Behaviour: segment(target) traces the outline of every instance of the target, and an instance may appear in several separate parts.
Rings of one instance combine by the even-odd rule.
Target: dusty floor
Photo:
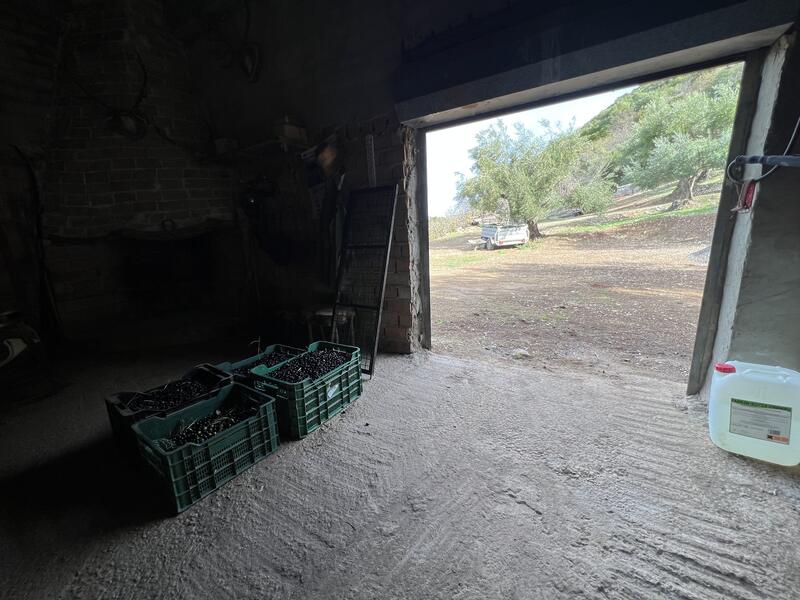
[[[682,384],[655,371],[604,375],[581,371],[553,374],[518,362],[447,357],[435,354],[382,358],[364,396],[334,421],[302,442],[291,443],[180,517],[163,518],[154,499],[130,469],[121,467],[109,444],[102,394],[140,382],[143,386],[178,374],[195,361],[221,358],[197,347],[132,359],[110,355],[69,365],[72,384],[50,401],[29,403],[6,413],[0,426],[0,596],[13,599],[68,598],[619,598],[754,599],[796,597],[800,588],[800,488],[796,474],[720,452],[707,439],[702,410],[687,407]]]
[[[529,250],[470,254],[459,237],[432,244],[434,353],[382,358],[360,401],[304,441],[284,444],[278,452],[182,515],[166,518],[154,493],[133,466],[120,461],[113,448],[102,396],[121,389],[141,389],[178,376],[193,364],[236,357],[234,349],[198,345],[130,356],[115,354],[71,359],[60,367],[69,384],[55,398],[12,406],[0,419],[0,599],[165,598],[637,598],[734,599],[791,598],[800,596],[800,472],[772,467],[721,452],[707,440],[704,407],[682,395],[705,272],[704,255],[713,215],[643,223],[590,234],[552,234]],[[520,347],[530,352],[527,360],[509,358]]]
[[[466,240],[479,236],[479,229],[455,237],[431,243],[431,290],[432,336],[434,351],[463,356],[512,356],[515,350],[522,349],[530,354],[529,364],[536,368],[591,371],[600,374],[610,371],[647,369],[663,371],[675,381],[686,381],[706,271],[704,252],[710,244],[715,214],[672,217],[589,233],[565,233],[554,227],[543,228],[547,236],[526,248],[495,251],[471,250]]]

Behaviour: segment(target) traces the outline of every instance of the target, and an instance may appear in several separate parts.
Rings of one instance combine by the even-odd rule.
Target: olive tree
[[[596,210],[606,207],[611,199],[612,184],[604,177],[603,153],[586,138],[576,135],[572,126],[566,129],[555,128],[545,121],[541,123],[543,133],[539,134],[517,123],[512,134],[503,122],[498,121],[476,135],[476,144],[470,151],[473,164],[470,178],[458,173],[456,202],[469,204],[473,208],[486,212],[496,212],[506,205],[510,221],[527,223],[531,237],[541,236],[538,225],[544,216],[556,209],[568,206],[591,207]]]
[[[625,159],[624,180],[646,189],[677,180],[676,187],[670,195],[672,202],[671,208],[677,208],[692,200],[694,183],[710,169],[723,167],[730,138],[738,91],[738,81],[724,81],[710,89],[696,91],[677,97],[660,97],[648,104],[624,148]]]

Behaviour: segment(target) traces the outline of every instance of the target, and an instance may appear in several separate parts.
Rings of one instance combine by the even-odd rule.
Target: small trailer
[[[481,239],[484,241],[486,250],[492,250],[498,248],[515,246],[524,244],[529,241],[529,231],[526,224],[499,225],[495,224],[483,226],[481,232]]]

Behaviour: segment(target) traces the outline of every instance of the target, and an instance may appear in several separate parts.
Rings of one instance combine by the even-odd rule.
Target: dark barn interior
[[[730,359],[800,369],[800,259],[798,169],[783,168],[759,186],[755,209],[731,216],[740,192],[728,181],[721,194],[689,380],[678,384],[655,373],[575,373],[464,359],[437,353],[431,334],[425,135],[436,128],[737,60],[746,63],[729,156],[783,154],[800,107],[800,50],[794,29],[800,6],[796,0],[719,0],[641,4],[630,0],[543,2],[476,1],[278,2],[267,0],[9,0],[0,7],[0,472],[0,598],[790,598],[800,596],[799,472],[716,451],[706,437],[706,409],[713,364]],[[143,447],[149,420],[109,424],[109,415],[134,412],[198,364],[211,416],[230,418],[241,437],[201,464],[174,446]],[[281,351],[287,372],[309,353],[330,364],[300,386],[282,386],[263,374],[235,361]],[[204,416],[186,407],[174,422],[193,425]],[[152,476],[154,467],[172,483],[166,497]]]

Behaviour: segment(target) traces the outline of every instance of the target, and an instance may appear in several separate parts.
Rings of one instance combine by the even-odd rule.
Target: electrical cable
[[[797,135],[800,130],[800,115],[796,122],[796,123],[786,148],[780,156],[785,156],[789,155],[796,139]],[[743,185],[746,181],[733,176],[731,170],[736,161],[736,160],[729,162],[726,168],[726,175],[734,182],[739,185]],[[776,165],[772,167],[765,173],[757,177],[752,178],[750,181],[757,183],[764,180],[778,169],[780,168],[780,165]]]
[[[67,72],[73,82],[83,93],[85,98],[95,103],[107,111],[109,119],[119,119],[125,117],[139,122],[144,129],[137,137],[143,136],[147,127],[151,128],[162,140],[179,148],[193,156],[197,155],[197,148],[190,143],[178,140],[169,135],[165,129],[158,125],[154,118],[140,107],[143,101],[148,95],[149,75],[141,54],[136,49],[135,54],[136,61],[141,71],[142,79],[136,98],[130,108],[122,108],[110,105],[88,89],[75,74],[68,70]],[[116,131],[121,134],[130,137],[126,132]],[[209,142],[211,137],[209,134]]]

